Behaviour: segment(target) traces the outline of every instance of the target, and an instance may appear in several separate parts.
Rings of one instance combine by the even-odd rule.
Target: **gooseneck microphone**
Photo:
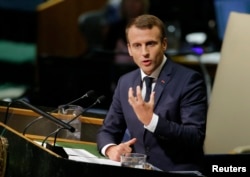
[[[98,97],[95,102],[90,105],[90,106],[85,109],[84,110],[83,112],[73,118],[69,121],[66,123],[69,124],[79,117],[81,114],[86,112],[91,108],[95,106],[96,104],[100,104],[101,103],[105,100],[105,96],[103,95],[99,97]]]
[[[17,101],[23,104],[35,112],[41,115],[62,127],[69,130],[69,131],[74,132],[75,130],[75,128],[55,117],[40,109],[30,104],[24,100],[19,100]]]
[[[82,99],[91,97],[96,93],[92,90],[89,91],[80,97],[62,106],[65,107],[66,107]],[[25,135],[28,128],[35,123],[40,120],[44,118],[43,116],[39,116],[39,117],[35,119],[28,124],[26,126],[23,131],[23,135]],[[57,112],[59,108],[57,108],[53,110],[49,113],[52,113]]]
[[[55,134],[54,141],[53,145],[51,145],[47,143],[46,144],[46,148],[47,148],[60,155],[63,157],[67,158],[68,156],[65,152],[62,147],[58,146],[54,146],[56,145],[56,140],[58,135],[61,130],[65,129],[66,128],[63,127],[59,128],[54,131],[47,136],[45,138],[42,143],[42,146],[44,146],[44,144],[47,140],[48,138],[54,134]],[[67,123],[68,125],[76,119],[81,115],[86,112],[97,104],[98,104],[102,103],[105,99],[105,96],[101,95],[103,96],[98,97],[95,102],[90,105],[90,106],[85,109],[79,114],[77,115],[69,121]]]
[[[91,97],[96,93],[92,90],[89,91],[82,96],[64,105],[64,107],[68,106],[80,100],[88,97]],[[56,109],[52,111],[55,111],[53,112],[58,111],[59,108]]]

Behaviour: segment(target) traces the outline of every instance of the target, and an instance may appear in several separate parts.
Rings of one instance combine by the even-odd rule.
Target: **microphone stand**
[[[54,138],[54,142],[52,146],[50,143],[46,143],[46,146],[45,147],[50,150],[54,152],[64,158],[67,158],[68,160],[68,155],[63,148],[64,147],[59,146],[55,146],[56,141],[55,140]],[[57,135],[62,129],[66,129],[62,127],[61,127],[57,129],[53,132],[52,132],[47,136],[46,137],[43,141],[42,144],[43,147],[44,145],[44,144],[51,135],[55,134],[56,137]]]
[[[95,91],[91,90],[89,91],[85,94],[79,98],[76,99],[64,105],[65,106],[67,106],[80,100],[86,97],[89,97],[95,93],[93,92]],[[35,123],[44,118],[44,116],[39,116],[39,117],[35,119],[26,125],[23,131],[23,135],[25,135],[28,128]],[[49,113],[53,113],[57,111],[58,111],[59,108],[57,108],[53,110]]]
[[[66,123],[59,119],[58,119],[55,117],[40,109],[34,106],[23,100],[19,100],[17,101],[23,104],[28,107],[35,112],[41,115],[55,123],[71,131],[72,132],[76,131],[75,130],[75,128]]]
[[[54,139],[53,145],[51,145],[48,143],[46,143],[46,148],[50,149],[51,150],[56,153],[65,158],[68,158],[68,156],[66,152],[64,151],[63,147],[57,146],[56,147],[56,142],[58,135],[59,134],[61,130],[66,129],[63,127],[61,127],[52,132],[48,135],[45,138],[42,143],[42,146],[44,146],[44,144],[47,140],[48,138],[54,134],[55,134]],[[97,100],[83,111],[77,115],[69,121],[66,123],[69,124],[72,122],[85,112],[89,110],[89,109],[93,107],[97,104],[100,104],[105,98],[105,96],[101,96],[97,98]]]

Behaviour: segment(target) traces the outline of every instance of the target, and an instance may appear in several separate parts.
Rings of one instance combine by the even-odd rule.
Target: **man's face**
[[[167,44],[166,39],[162,40],[160,30],[156,27],[151,28],[153,29],[141,29],[137,28],[133,25],[128,31],[128,50],[131,57],[133,57],[134,62],[143,70],[145,74],[150,75],[161,63],[162,62],[164,53],[167,47]]]

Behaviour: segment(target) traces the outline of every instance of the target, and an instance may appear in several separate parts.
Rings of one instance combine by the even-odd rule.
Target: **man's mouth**
[[[149,66],[151,64],[151,60],[143,60],[142,62],[145,66]]]

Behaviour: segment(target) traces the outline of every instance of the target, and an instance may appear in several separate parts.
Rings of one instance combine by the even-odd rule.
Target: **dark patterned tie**
[[[146,94],[144,100],[144,101],[148,102],[150,97],[152,85],[153,79],[152,77],[145,76],[147,77],[144,77],[144,79],[146,86]]]

